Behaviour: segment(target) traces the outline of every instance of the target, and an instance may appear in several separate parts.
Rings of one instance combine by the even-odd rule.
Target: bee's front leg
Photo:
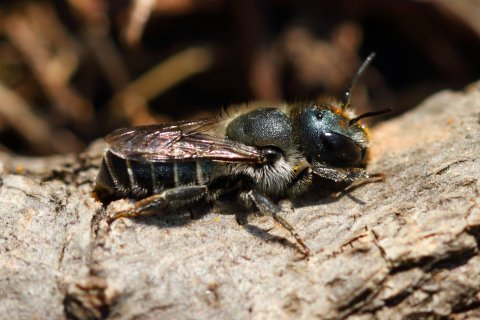
[[[289,222],[279,215],[279,211],[273,202],[268,198],[257,191],[251,189],[251,191],[243,193],[241,197],[245,203],[253,202],[263,215],[271,216],[271,217],[291,234],[295,239],[297,243],[301,248],[301,253],[306,257],[310,255],[310,250]]]
[[[330,167],[326,165],[318,163],[312,164],[312,169],[313,173],[320,177],[325,178],[331,180],[335,182],[343,182],[350,183],[355,181],[368,179],[373,178],[382,178],[384,174],[378,173],[369,173],[362,168],[342,168]]]
[[[132,209],[123,211],[117,212],[108,217],[107,219],[109,223],[121,217],[131,218],[144,215],[150,215],[153,210],[163,210],[181,208],[189,204],[193,203],[206,197],[208,193],[208,189],[207,186],[183,186],[165,190],[161,193],[150,196],[136,202]]]

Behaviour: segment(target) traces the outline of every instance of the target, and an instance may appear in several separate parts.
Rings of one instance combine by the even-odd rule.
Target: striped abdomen
[[[202,160],[178,162],[174,161],[170,162],[156,162],[140,161],[125,159],[118,156],[109,151],[107,151],[103,158],[99,173],[96,182],[96,188],[102,195],[118,197],[130,196],[136,198],[143,198],[149,195],[158,193],[165,189],[186,185],[206,184],[209,180],[213,165],[211,161]]]

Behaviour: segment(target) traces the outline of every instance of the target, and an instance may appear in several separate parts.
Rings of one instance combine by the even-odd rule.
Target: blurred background
[[[375,51],[378,55],[354,92],[353,105],[359,112],[393,107],[395,111],[389,117],[398,115],[413,107],[429,95],[442,89],[459,89],[480,78],[480,0],[387,1],[383,0],[338,0],[334,1],[304,0],[46,0],[28,1],[0,1],[0,151],[19,154],[36,155],[82,151],[94,140],[119,127],[211,116],[228,105],[255,100],[295,102],[314,99],[323,92],[336,96],[341,95],[361,62],[370,52]]]

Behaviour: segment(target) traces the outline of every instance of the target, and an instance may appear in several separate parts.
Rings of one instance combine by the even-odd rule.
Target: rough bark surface
[[[191,220],[189,215],[118,220],[110,226],[105,222],[105,213],[129,204],[126,200],[114,202],[105,210],[91,192],[102,144],[96,144],[86,155],[35,159],[3,156],[0,169],[0,317],[7,319],[97,319],[282,319],[286,318],[353,319],[399,319],[424,317],[464,319],[480,316],[480,84],[474,84],[463,92],[441,92],[428,99],[413,111],[376,127],[372,132],[373,154],[369,172],[385,172],[385,182],[364,184],[345,194],[321,199],[309,198],[296,203],[293,210],[285,206],[284,214],[310,247],[313,254],[309,259],[299,260],[289,235],[267,218],[250,216],[250,227],[239,226],[233,214],[210,213]]]

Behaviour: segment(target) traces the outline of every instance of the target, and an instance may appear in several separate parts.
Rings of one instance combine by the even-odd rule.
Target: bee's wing
[[[179,138],[183,134],[187,134],[199,132],[201,128],[208,129],[214,124],[213,120],[207,119],[191,121],[181,121],[170,123],[117,129],[113,132],[104,138],[112,151],[120,153],[127,152],[134,149],[147,146],[151,143],[165,143],[173,141]]]
[[[207,159],[221,161],[241,161],[259,163],[264,161],[264,156],[261,149],[212,135],[204,133],[216,123],[212,120],[207,119],[205,120],[176,122],[169,124],[156,125],[119,129],[108,135],[105,139],[109,146],[109,150],[120,157],[132,160],[144,160],[161,162],[176,160]]]

